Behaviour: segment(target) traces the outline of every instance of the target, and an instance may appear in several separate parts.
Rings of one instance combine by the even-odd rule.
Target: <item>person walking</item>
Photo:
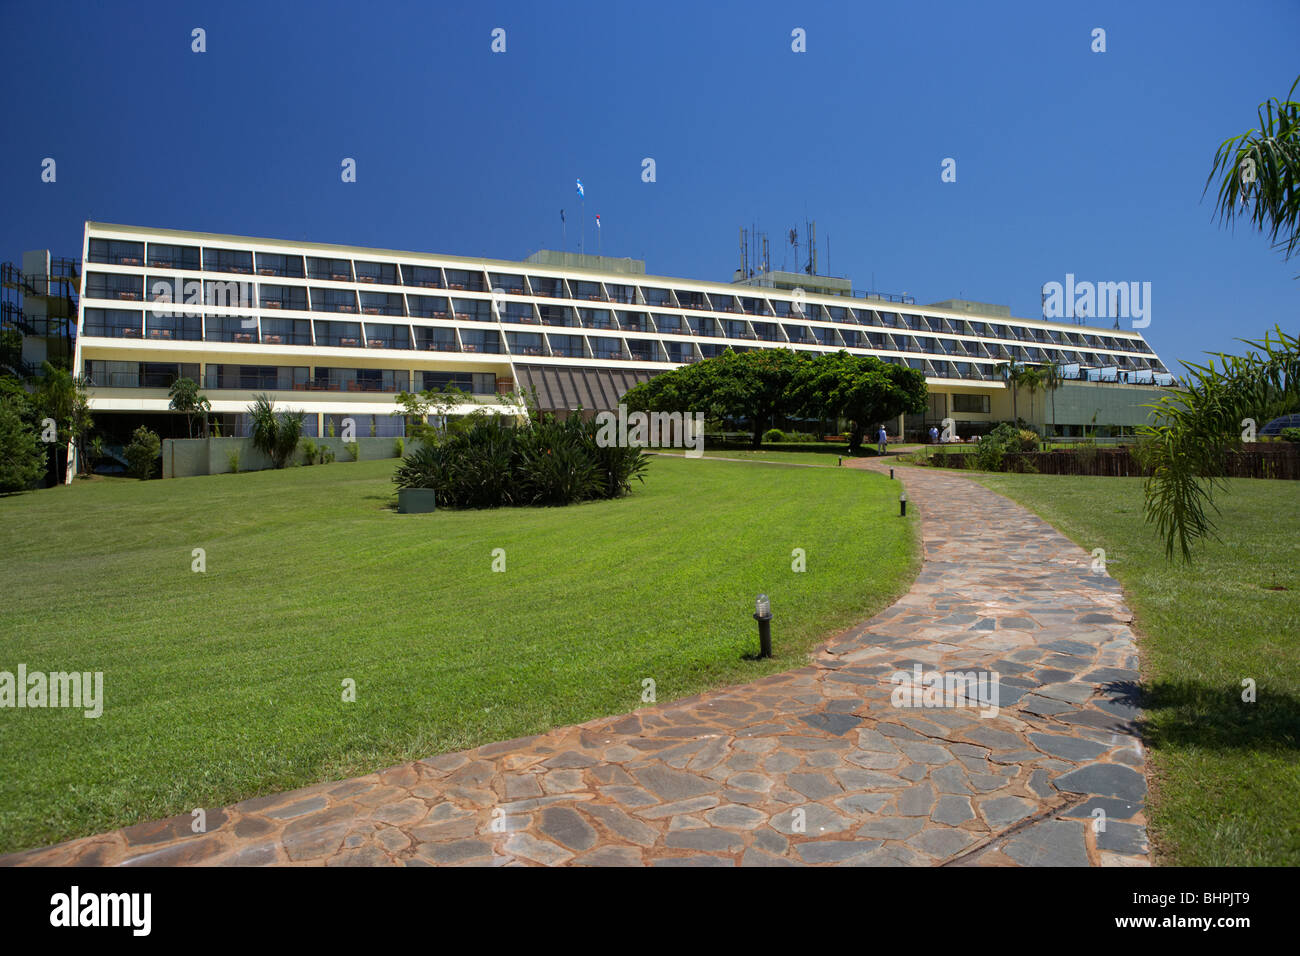
[[[885,427],[881,425],[878,432],[878,450],[879,454],[883,455],[886,453],[887,443],[887,436]]]

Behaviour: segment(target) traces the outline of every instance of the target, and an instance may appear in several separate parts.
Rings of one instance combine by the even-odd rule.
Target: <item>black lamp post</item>
[[[772,617],[769,600],[767,594],[758,594],[756,601],[756,611],[753,618],[758,622],[760,646],[759,658],[771,658],[771,623]]]
[[[901,493],[899,498],[900,508],[900,517],[906,517],[907,505],[907,498],[905,492]]]

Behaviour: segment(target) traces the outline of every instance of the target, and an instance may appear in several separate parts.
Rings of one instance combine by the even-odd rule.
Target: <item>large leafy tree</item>
[[[0,400],[0,494],[25,490],[34,486],[45,470],[46,459],[45,448],[39,436],[14,403]]]
[[[1026,366],[1013,358],[1007,362],[997,366],[996,371],[1011,390],[1013,399],[1013,419],[1019,422],[1018,407],[1018,391],[1026,372]]]
[[[1300,249],[1300,103],[1294,100],[1298,78],[1285,99],[1272,98],[1258,106],[1259,126],[1225,141],[1219,146],[1205,189],[1219,181],[1215,214],[1223,224],[1230,225],[1238,218],[1247,220],[1253,228],[1266,235],[1288,259]]]
[[[797,406],[805,412],[825,418],[844,418],[850,422],[850,453],[859,454],[867,430],[906,413],[920,413],[926,409],[928,389],[922,372],[902,365],[885,362],[873,356],[851,354],[842,350],[834,353],[824,353],[805,362],[792,389]]]
[[[254,446],[270,457],[276,469],[284,468],[296,451],[306,415],[302,410],[276,411],[274,401],[266,394],[255,395],[255,403],[247,408],[252,421],[252,435]]]
[[[1244,341],[1250,348],[1245,356],[1218,355],[1203,366],[1184,362],[1189,374],[1179,380],[1179,387],[1153,405],[1153,424],[1141,427],[1144,459],[1152,471],[1145,484],[1147,522],[1153,522],[1165,542],[1167,558],[1172,559],[1177,549],[1184,560],[1190,560],[1192,542],[1215,531],[1210,514],[1215,492],[1222,489],[1225,454],[1239,446],[1249,418],[1261,426],[1270,418],[1300,409],[1300,337],[1288,335],[1278,327],[1261,342]]]
[[[748,421],[752,429],[751,447],[760,448],[763,434],[778,416],[789,414],[795,407],[791,386],[802,364],[809,360],[803,356],[787,349],[759,349],[738,353],[729,349],[720,356],[674,369],[630,389],[623,399],[630,410],[655,411],[705,412],[706,416]]]
[[[66,448],[76,448],[78,462],[84,471],[90,466],[86,443],[93,424],[84,379],[72,375],[69,371],[55,366],[47,361],[42,364],[42,375],[36,388],[35,399],[40,415],[54,420],[59,443]]]

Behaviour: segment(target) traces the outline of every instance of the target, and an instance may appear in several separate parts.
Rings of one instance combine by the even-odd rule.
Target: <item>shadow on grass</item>
[[[1256,702],[1242,701],[1243,687],[1230,684],[1214,686],[1192,681],[1158,681],[1141,687],[1132,683],[1113,684],[1107,688],[1120,702],[1142,708],[1143,716],[1135,722],[1145,741],[1152,747],[1168,746],[1172,747],[1193,746],[1214,750],[1294,751],[1300,748],[1300,702],[1290,694],[1272,691],[1265,685],[1256,687]]]

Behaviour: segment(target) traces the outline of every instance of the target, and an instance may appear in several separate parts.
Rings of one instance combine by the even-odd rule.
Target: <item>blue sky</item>
[[[1279,325],[1296,333],[1300,259],[1285,263],[1259,234],[1218,227],[1202,191],[1218,143],[1253,126],[1258,102],[1287,92],[1299,71],[1300,5],[1290,0],[1250,3],[851,3],[243,3],[6,3],[3,74],[8,116],[0,166],[6,188],[0,257],[14,259],[31,247],[79,256],[84,219],[511,259],[560,245],[559,210],[567,210],[569,247],[576,250],[579,215],[574,179],[586,186],[587,251],[596,251],[593,216],[602,215],[604,254],[643,257],[652,273],[728,281],[738,264],[737,229],[755,222],[770,234],[778,267],[785,232],[816,219],[823,265],[865,287],[907,293],[926,303],[956,296],[1008,304],[1016,316],[1040,315],[1040,288],[1073,272],[1078,280],[1151,282],[1151,324],[1143,332],[1170,367]],[[357,160],[357,182],[340,181],[343,157]],[[40,182],[44,157],[57,160],[57,182]],[[207,53],[191,52],[192,28],[206,30]],[[807,53],[790,50],[794,28],[806,30]],[[943,159],[956,159],[956,183],[941,182]],[[496,27],[506,30],[506,53],[489,49]],[[640,178],[644,157],[656,160],[656,183]],[[1097,27],[1106,30],[1106,53],[1090,51]]]

